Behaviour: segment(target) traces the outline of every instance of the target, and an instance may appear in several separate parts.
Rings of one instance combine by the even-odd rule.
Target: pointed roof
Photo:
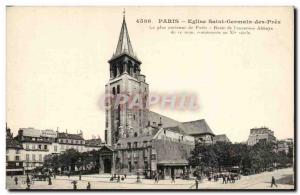
[[[116,50],[114,54],[113,55],[111,60],[116,58],[124,54],[126,54],[135,59],[139,61],[135,55],[133,51],[132,45],[130,39],[127,27],[125,18],[125,14],[123,17],[123,21],[120,33]]]

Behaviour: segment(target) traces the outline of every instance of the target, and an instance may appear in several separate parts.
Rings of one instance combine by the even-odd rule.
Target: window
[[[134,134],[134,137],[137,137],[138,135],[138,133],[136,131]]]
[[[134,121],[136,118],[135,113],[133,116]]]
[[[36,160],[35,156],[36,158],[35,154],[32,154],[32,161],[35,161]]]
[[[115,87],[113,87],[112,92],[113,95],[116,95]]]
[[[120,94],[120,87],[121,86],[117,85],[117,94]]]
[[[131,148],[131,143],[129,141],[127,144],[128,148]]]
[[[151,160],[156,160],[156,155],[154,154],[151,155]]]
[[[6,157],[6,161],[9,161],[9,156],[7,155]]]
[[[19,163],[16,163],[16,166],[19,166]]]
[[[44,149],[47,150],[47,145],[44,145]]]
[[[26,150],[29,150],[29,144],[26,144]]]
[[[6,148],[6,154],[10,153],[9,152],[8,148],[7,150]]]
[[[39,160],[41,163],[42,159],[42,154],[39,154]]]
[[[18,148],[16,151],[16,154],[20,154],[20,150]]]
[[[54,151],[57,152],[57,145],[54,146]]]
[[[19,156],[15,156],[15,160],[18,161],[20,160],[20,157]]]
[[[26,161],[27,161],[31,160],[29,158],[29,154],[26,154]]]
[[[42,146],[40,145],[38,145],[38,149],[42,149]]]
[[[35,144],[32,145],[32,146],[33,151],[34,150],[36,149]]]
[[[138,143],[136,142],[134,142],[134,147],[137,148],[138,147]]]
[[[148,141],[143,141],[144,148],[145,147],[148,145],[147,142]]]

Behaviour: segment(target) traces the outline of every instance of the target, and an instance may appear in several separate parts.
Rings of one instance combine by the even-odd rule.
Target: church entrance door
[[[105,158],[104,161],[104,173],[111,173],[112,162],[110,158]]]

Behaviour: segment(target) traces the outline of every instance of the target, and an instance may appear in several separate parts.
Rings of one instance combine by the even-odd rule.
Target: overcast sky
[[[134,51],[142,62],[141,69],[149,85],[150,93],[180,93],[184,92],[196,94],[201,108],[196,111],[181,111],[153,108],[153,110],[180,121],[205,119],[215,134],[225,133],[233,142],[246,141],[250,128],[266,126],[273,130],[277,138],[293,137],[293,42],[292,9],[278,8],[222,8],[183,8],[127,7],[126,12],[126,21]],[[85,138],[90,138],[94,135],[99,135],[104,139],[105,113],[98,107],[99,99],[104,92],[104,87],[109,79],[109,60],[116,48],[121,26],[123,7],[42,7],[9,7],[7,14],[7,118],[8,126],[16,133],[21,127],[34,127],[38,129],[57,129],[70,132],[83,131]],[[167,18],[184,20],[189,19],[266,19],[270,18],[282,20],[280,25],[275,25],[273,31],[252,33],[251,35],[172,35],[167,31],[150,30],[147,24],[135,23],[138,18],[150,19],[157,25],[157,20]]]

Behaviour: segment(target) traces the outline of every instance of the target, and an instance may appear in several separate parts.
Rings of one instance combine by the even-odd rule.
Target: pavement
[[[195,180],[190,180],[176,179],[175,183],[172,183],[171,179],[161,180],[157,183],[154,183],[154,180],[146,179],[141,179],[141,183],[137,183],[136,176],[129,176],[123,181],[119,182],[113,181],[109,181],[111,175],[102,175],[97,174],[93,175],[83,175],[80,182],[78,176],[72,176],[69,178],[66,176],[56,176],[56,179],[52,179],[52,185],[48,185],[48,181],[36,181],[31,185],[31,189],[50,189],[73,189],[72,181],[77,181],[77,189],[85,189],[89,181],[91,185],[91,189],[146,189],[168,189],[172,190],[181,189],[195,189]],[[264,172],[259,174],[248,176],[242,176],[242,178],[233,183],[222,184],[222,179],[216,182],[205,179],[199,183],[198,189],[267,189],[294,189],[294,185],[281,184],[277,183],[277,187],[271,188],[271,177],[274,176],[276,180],[290,176],[294,174],[292,168],[285,169],[281,169],[270,172]],[[25,184],[26,176],[19,176],[19,184],[16,186],[12,177],[8,176],[6,178],[6,189],[25,189],[27,185]]]

